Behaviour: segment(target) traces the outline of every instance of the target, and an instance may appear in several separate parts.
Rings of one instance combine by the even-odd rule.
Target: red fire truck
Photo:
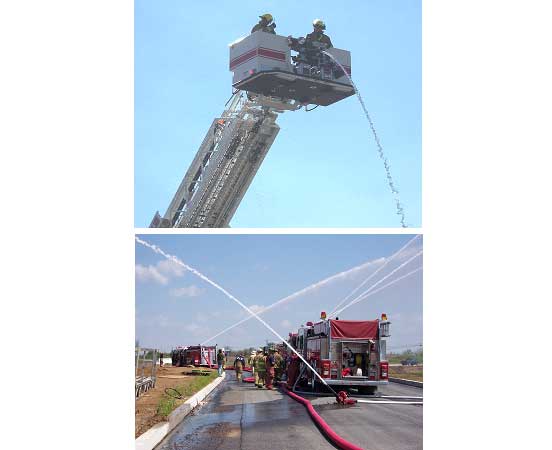
[[[185,366],[190,365],[206,367],[216,367],[217,361],[216,362],[217,346],[206,346],[196,345],[198,346],[178,347],[173,352],[176,356],[177,363],[172,365]]]
[[[374,394],[379,386],[388,384],[388,362],[386,358],[386,338],[390,336],[389,331],[390,324],[386,315],[382,314],[381,320],[361,321],[330,319],[326,319],[326,314],[322,313],[320,322],[315,323],[309,322],[298,330],[297,334],[291,333],[288,341],[320,375],[333,389],[341,389],[356,388],[360,394]],[[300,372],[294,386],[294,390],[299,386],[317,391],[321,389],[321,382],[304,363],[300,362]]]

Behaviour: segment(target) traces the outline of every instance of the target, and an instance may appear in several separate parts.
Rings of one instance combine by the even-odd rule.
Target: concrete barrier
[[[225,379],[225,372],[222,377],[218,377],[212,382],[192,396],[176,409],[168,415],[168,421],[159,423],[155,425],[138,437],[135,441],[135,450],[151,450],[161,442],[187,415],[208,395]]]
[[[388,377],[389,381],[401,384],[408,385],[416,387],[423,388],[423,382],[416,381],[399,378],[392,377]]]

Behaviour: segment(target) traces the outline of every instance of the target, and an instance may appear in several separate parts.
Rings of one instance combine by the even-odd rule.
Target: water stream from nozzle
[[[340,272],[325,279],[310,285],[267,306],[258,311],[259,316],[278,306],[296,299],[302,295],[319,288],[333,281],[356,271],[366,266],[367,262],[346,271]],[[400,249],[388,258],[383,258],[383,264],[377,269],[366,279],[333,308],[327,318],[333,317],[335,311],[346,301],[379,272],[392,260],[413,242],[421,236],[417,235],[410,240]],[[202,342],[201,345],[204,345],[212,341],[221,335],[248,321],[254,317],[248,316],[236,322],[219,332]],[[378,282],[368,290],[375,288],[381,282]],[[365,291],[360,295],[365,295],[369,291]],[[385,285],[387,287],[395,283],[390,283]],[[379,288],[376,292],[380,292]]]
[[[391,172],[390,164],[384,152],[370,115],[366,107],[359,91],[351,76],[348,73],[342,65],[334,56],[324,50],[323,53],[327,55],[338,65],[348,78],[352,85],[371,128],[378,150],[379,157],[383,162],[386,173],[387,180],[395,201],[396,207],[396,214],[400,216],[401,225],[403,228],[407,228],[406,219],[404,209],[400,201],[399,193],[395,185]]]
[[[375,290],[370,292],[366,291],[358,297],[337,311],[327,318],[332,318],[346,309],[366,299],[367,298],[372,296],[381,291],[385,288],[402,280],[422,270],[424,267],[419,267],[397,278],[390,282]]]
[[[337,398],[338,394],[327,383],[315,369],[280,335],[267,323],[254,312],[234,296],[225,289],[194,268],[188,265],[175,256],[166,253],[159,247],[157,245],[151,244],[135,236],[136,242],[152,250],[156,253],[161,255],[167,259],[172,261],[189,271],[217,289],[244,309],[251,315],[253,316],[284,343],[291,351],[297,355],[300,359],[312,372]]]
[[[423,253],[423,250],[421,250],[401,264],[396,268],[371,286],[367,290],[360,294],[346,305],[339,309],[336,308],[328,317],[330,318],[340,313],[345,309],[354,304],[361,297],[367,294],[384,281]]]
[[[368,261],[352,268],[338,273],[312,284],[281,299],[265,307],[258,312],[258,314],[263,314],[276,307],[294,300],[305,294],[316,290],[329,284],[334,281],[341,279],[374,263],[372,261]],[[252,316],[248,316],[243,319],[231,325],[203,342],[202,345],[214,340],[214,339],[247,321],[253,318]]]
[[[397,251],[389,257],[385,258],[384,263],[359,285],[345,297],[334,307],[332,309],[328,316],[331,317],[334,311],[335,311],[362,287],[384,268],[396,257],[404,250],[413,242],[422,235],[416,235]]]

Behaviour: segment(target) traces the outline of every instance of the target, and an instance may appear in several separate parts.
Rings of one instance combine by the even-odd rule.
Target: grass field
[[[409,350],[399,353],[387,352],[387,358],[390,364],[399,364],[402,360],[413,359],[417,360],[419,364],[423,364],[423,349],[414,352]]]
[[[179,406],[184,403],[186,399],[190,397],[202,389],[214,380],[218,374],[216,371],[212,371],[208,376],[195,376],[187,379],[183,382],[178,384],[174,387],[183,397],[182,399],[178,399],[165,393],[164,392],[158,404],[157,414],[164,418],[165,418],[174,410]]]
[[[392,377],[401,378],[416,381],[423,381],[423,365],[419,365],[415,366],[389,366],[389,376]]]
[[[192,368],[186,367],[174,367],[167,365],[168,366],[158,367],[156,386],[137,398],[135,404],[135,437],[139,436],[157,423],[162,422],[167,420],[167,416],[190,397],[214,380],[218,374],[216,370],[204,369],[210,372],[209,376],[191,375]],[[177,390],[182,395],[183,399],[177,399],[166,394],[165,388],[172,388]]]

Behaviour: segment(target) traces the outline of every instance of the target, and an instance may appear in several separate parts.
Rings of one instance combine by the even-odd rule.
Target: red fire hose
[[[250,367],[244,367],[242,370],[245,372],[252,372],[252,368]],[[235,370],[235,367],[233,366],[225,366],[224,370]]]
[[[322,431],[328,438],[331,441],[342,450],[363,450],[363,449],[351,443],[344,439],[332,430],[329,426],[315,410],[310,401],[303,398],[290,391],[283,385],[282,386],[283,390],[291,397],[295,400],[301,403],[306,407],[309,414],[313,420]]]

